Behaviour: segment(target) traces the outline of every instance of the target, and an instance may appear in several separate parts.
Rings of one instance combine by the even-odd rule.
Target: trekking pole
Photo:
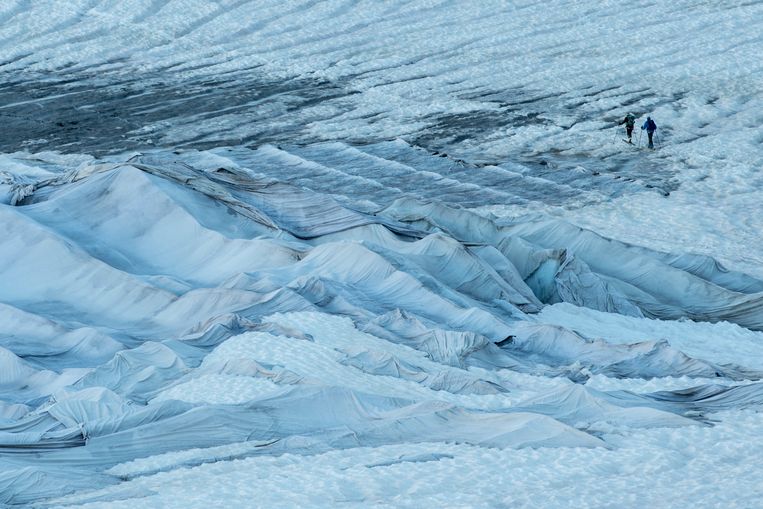
[[[661,148],[660,138],[658,134],[659,133],[655,133],[655,141],[657,142],[658,148]]]
[[[643,133],[643,129],[642,129],[639,135],[638,147],[640,148],[641,140]]]
[[[612,143],[615,143],[616,141],[616,137],[617,137],[619,130],[619,126],[618,128],[617,126],[614,134]]]

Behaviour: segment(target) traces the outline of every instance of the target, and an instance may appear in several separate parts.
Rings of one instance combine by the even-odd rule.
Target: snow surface
[[[763,2],[583,2],[267,0],[9,0],[0,4],[0,117],[4,124],[0,163],[0,505],[55,507],[365,506],[394,507],[762,507],[763,367],[763,134]],[[616,124],[628,112],[658,121],[658,151],[624,145]]]

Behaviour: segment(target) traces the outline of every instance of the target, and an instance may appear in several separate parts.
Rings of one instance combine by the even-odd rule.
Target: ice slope
[[[165,0],[7,0],[0,9],[0,279],[0,504],[52,506],[281,506],[755,507],[759,505],[763,342],[761,74],[763,4],[752,2],[549,2]],[[623,145],[615,123],[628,111],[658,120],[658,152]]]
[[[753,143],[758,91],[760,35],[753,29],[762,12],[759,3],[682,1],[666,5],[644,2],[590,5],[573,0],[556,1],[550,9],[542,2],[386,2],[330,0],[325,2],[232,0],[212,3],[202,0],[128,1],[26,2],[17,0],[3,6],[4,71],[33,75],[62,72],[70,76],[97,74],[101,85],[135,87],[127,74],[137,67],[140,79],[151,78],[139,92],[150,95],[164,93],[152,85],[163,80],[176,81],[186,92],[175,96],[155,97],[146,105],[130,104],[138,112],[163,108],[173,121],[167,125],[158,119],[142,128],[144,138],[168,138],[175,144],[181,141],[246,138],[272,129],[242,120],[252,112],[282,128],[302,126],[305,135],[363,139],[411,134],[451,145],[457,137],[471,145],[475,133],[503,155],[554,148],[574,152],[601,146],[598,131],[628,107],[666,120],[666,142],[675,135],[683,144],[680,152],[725,140],[736,125],[743,133],[733,133],[736,143]],[[100,91],[87,100],[76,87],[61,92],[76,101],[101,100]],[[273,86],[247,94],[241,85],[254,79]],[[36,102],[34,95],[16,98],[5,110]],[[209,89],[242,94],[232,101],[222,101]],[[196,113],[179,118],[177,104],[196,109]],[[297,110],[297,120],[283,114],[290,105]],[[124,135],[130,135],[131,119],[123,119]],[[715,122],[724,122],[720,133],[712,133]],[[311,98],[309,88],[325,89]],[[623,147],[606,147],[608,155]]]

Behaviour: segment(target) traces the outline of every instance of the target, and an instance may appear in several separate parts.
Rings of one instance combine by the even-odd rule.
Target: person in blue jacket
[[[656,123],[650,118],[652,117],[647,117],[647,119],[644,123],[641,128],[642,130],[646,129],[648,136],[648,148],[654,148],[653,143],[653,137],[655,130],[656,132],[657,127]]]

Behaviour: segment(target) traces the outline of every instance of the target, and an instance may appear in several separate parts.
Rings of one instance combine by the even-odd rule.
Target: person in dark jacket
[[[619,126],[625,124],[628,139],[628,143],[632,143],[632,134],[635,124],[635,117],[632,113],[628,113],[623,120],[618,123]]]
[[[642,130],[646,129],[648,136],[648,148],[654,148],[653,141],[653,137],[654,133],[657,129],[656,123],[650,118],[652,117],[647,117],[647,119],[644,123],[641,128]]]

